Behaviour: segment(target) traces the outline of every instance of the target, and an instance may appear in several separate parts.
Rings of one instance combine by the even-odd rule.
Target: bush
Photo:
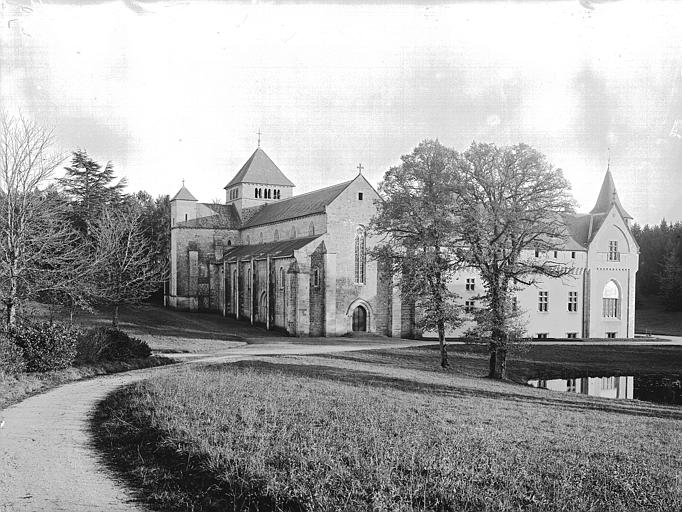
[[[43,323],[24,323],[8,328],[5,334],[13,343],[21,349],[26,365],[26,370],[40,372],[63,369],[71,365],[76,357],[76,339],[78,331],[68,326],[57,323],[41,322]]]
[[[12,375],[20,373],[24,371],[26,367],[26,362],[24,359],[22,349],[15,344],[13,340],[4,333],[0,333],[0,374],[8,374]]]
[[[98,327],[80,334],[78,338],[76,362],[80,364],[93,363],[105,361],[116,361],[139,358],[145,358],[151,355],[151,350],[145,342],[137,338],[131,337],[123,331],[117,329],[104,327]]]

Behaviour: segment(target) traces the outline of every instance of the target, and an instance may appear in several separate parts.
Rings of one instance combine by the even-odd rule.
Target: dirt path
[[[123,487],[112,479],[99,462],[97,453],[92,450],[88,419],[96,404],[117,388],[165,372],[172,372],[185,365],[207,362],[226,362],[263,355],[289,355],[322,354],[345,351],[417,346],[426,344],[406,342],[383,343],[373,342],[354,341],[323,346],[292,344],[254,345],[233,349],[229,355],[211,356],[174,366],[139,370],[72,383],[33,397],[0,412],[0,420],[5,422],[0,431],[0,512],[44,511],[48,512],[71,511],[140,511],[146,509],[132,500]]]

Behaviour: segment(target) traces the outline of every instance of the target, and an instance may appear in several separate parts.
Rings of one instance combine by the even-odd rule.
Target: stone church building
[[[213,311],[298,336],[340,336],[357,330],[397,337],[414,337],[415,310],[409,298],[401,298],[391,273],[366,255],[375,242],[367,230],[379,194],[360,173],[352,180],[300,195],[293,195],[294,185],[259,146],[226,187],[226,204],[200,203],[184,185],[171,200],[171,274],[166,299],[168,307],[193,311]],[[572,275],[559,279],[549,279],[518,292],[519,307],[526,312],[528,335],[544,338],[634,337],[634,290],[639,250],[629,228],[631,219],[620,203],[610,171],[607,171],[596,205],[590,213],[566,219],[570,236],[563,248],[531,256],[547,258],[573,266]],[[476,298],[482,292],[480,278],[472,271],[459,273],[452,286],[468,310],[477,307]]]

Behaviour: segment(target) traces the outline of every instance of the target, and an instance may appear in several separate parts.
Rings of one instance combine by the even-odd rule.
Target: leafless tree
[[[21,117],[12,117],[0,114],[0,293],[6,308],[6,323],[16,324],[17,308],[22,301],[36,297],[42,293],[60,290],[73,290],[76,278],[80,279],[85,273],[82,251],[78,246],[78,235],[70,227],[65,217],[65,205],[56,191],[48,186],[54,169],[62,162],[63,156],[52,151],[53,136],[51,132]]]
[[[113,307],[112,326],[118,327],[119,307],[124,304],[137,304],[150,296],[158,286],[166,279],[167,271],[165,264],[156,258],[154,248],[142,234],[141,211],[135,208],[105,208],[99,219],[92,224],[89,229],[94,245],[95,278],[94,285],[94,301]]]

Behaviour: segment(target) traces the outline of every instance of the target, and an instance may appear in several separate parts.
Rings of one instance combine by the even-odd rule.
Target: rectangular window
[[[363,200],[363,194],[364,193],[360,192],[358,194],[358,200]]]
[[[475,301],[471,300],[466,300],[465,303],[465,313],[473,313],[475,309]]]
[[[620,254],[618,250],[618,242],[616,241],[609,241],[609,247],[608,260],[611,261],[620,261]]]
[[[608,332],[606,333],[607,337],[608,338],[616,338],[616,332]]]
[[[537,333],[536,338],[539,339],[547,339],[548,337],[548,333]]]
[[[540,256],[540,251],[539,249],[535,249],[535,253],[534,254],[536,258],[539,258]]]
[[[554,251],[553,254],[554,259],[556,259],[558,256],[558,251]]]
[[[567,379],[567,392],[577,393],[577,379],[573,378],[575,379]]]
[[[567,334],[567,338],[570,339],[577,339],[577,332],[568,332]]]
[[[466,280],[465,289],[468,291],[474,291],[475,287],[475,278],[466,278]]]
[[[539,292],[538,293],[538,311],[543,312],[547,312],[548,310],[548,291],[541,291]]]
[[[578,300],[577,295],[577,291],[569,291],[568,294],[568,311],[571,312],[576,312],[578,308],[577,307],[577,302]]]
[[[571,258],[574,259],[576,258],[576,253],[577,252],[573,251],[571,253]]]
[[[603,298],[603,317],[608,318],[620,318],[619,299],[615,298]]]

